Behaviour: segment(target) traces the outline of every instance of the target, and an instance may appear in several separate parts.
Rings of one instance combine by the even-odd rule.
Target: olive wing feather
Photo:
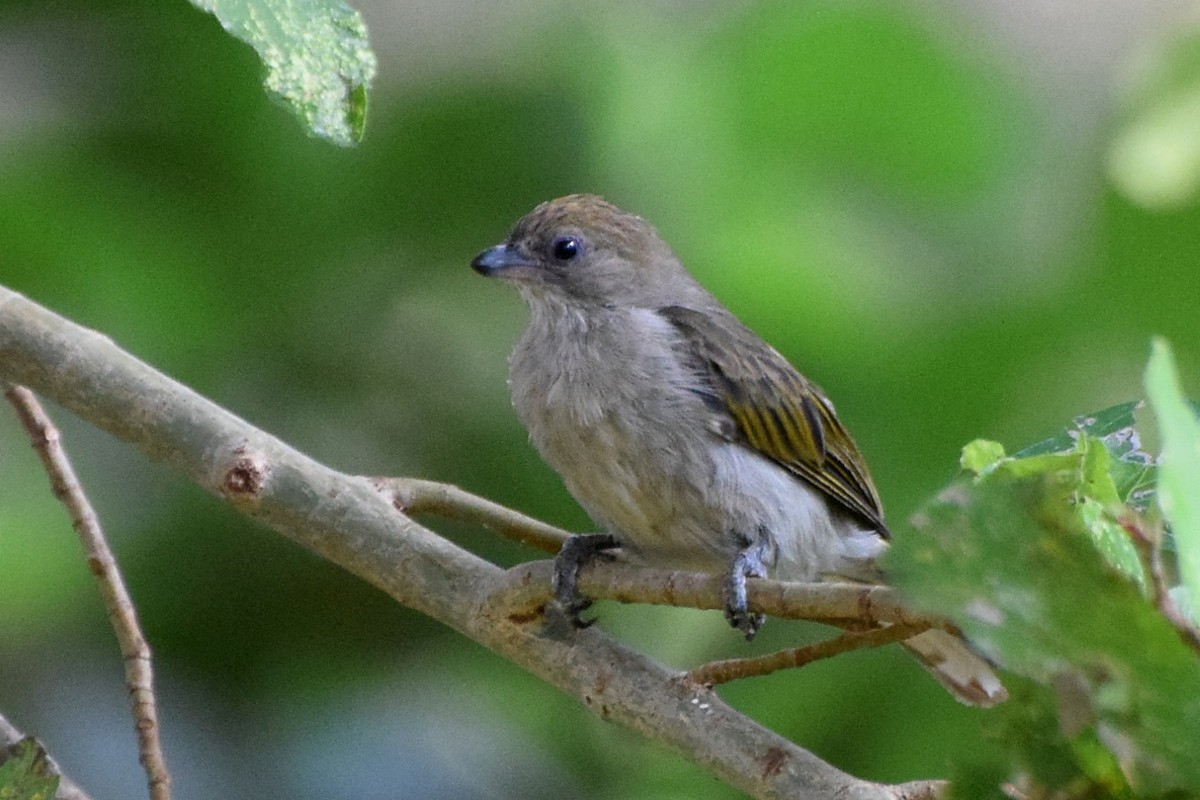
[[[701,311],[681,306],[669,306],[658,310],[680,333],[684,353],[702,378],[705,400],[726,412],[733,421],[731,438],[769,458],[824,493],[888,538],[881,503],[861,453],[820,387],[800,374],[777,352],[724,310]]]

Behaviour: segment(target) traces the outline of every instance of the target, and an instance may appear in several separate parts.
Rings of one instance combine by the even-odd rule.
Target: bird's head
[[[542,203],[517,222],[504,242],[482,252],[470,264],[480,274],[514,282],[531,301],[547,296],[572,305],[655,307],[686,301],[699,288],[654,228],[639,217],[622,210],[595,195],[576,194]]]

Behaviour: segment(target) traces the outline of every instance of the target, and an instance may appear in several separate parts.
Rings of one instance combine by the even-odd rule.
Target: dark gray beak
[[[480,274],[487,276],[495,276],[506,271],[516,268],[533,268],[536,264],[524,256],[515,249],[506,244],[501,244],[481,252],[471,263],[471,267]]]

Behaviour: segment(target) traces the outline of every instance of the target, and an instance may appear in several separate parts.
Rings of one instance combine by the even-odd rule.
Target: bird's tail
[[[925,632],[903,642],[903,646],[958,700],[968,706],[989,707],[1004,701],[1009,695],[991,666],[959,637],[945,630],[935,629]]]

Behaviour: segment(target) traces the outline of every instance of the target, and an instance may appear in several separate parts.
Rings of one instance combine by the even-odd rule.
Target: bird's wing
[[[734,424],[730,438],[768,457],[817,488],[875,528],[886,539],[889,535],[883,519],[882,505],[863,458],[822,389],[799,373],[778,353],[728,313],[703,312],[681,306],[667,306],[657,311],[680,332],[685,354],[703,380],[700,392],[711,405],[728,413]]]

